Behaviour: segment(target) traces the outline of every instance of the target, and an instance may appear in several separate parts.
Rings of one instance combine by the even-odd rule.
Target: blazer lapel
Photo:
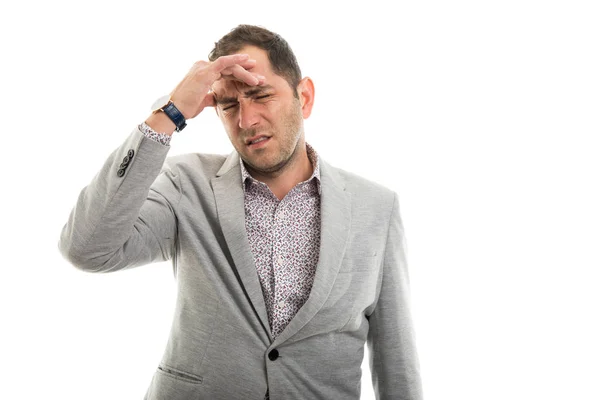
[[[236,273],[252,305],[271,341],[272,337],[262,290],[259,280],[254,260],[248,240],[245,225],[244,195],[238,153],[234,150],[227,158],[215,177],[211,179],[216,202],[219,221],[233,260]]]
[[[238,152],[233,151],[227,158],[217,175],[211,180],[214,190],[220,224],[232,256],[238,276],[273,345],[277,345],[291,337],[310,321],[326,301],[337,276],[350,232],[351,214],[351,194],[345,190],[344,180],[334,168],[319,158],[321,178],[321,239],[319,256],[314,283],[308,299],[282,333],[273,342],[262,290],[245,228],[244,194],[241,181],[241,175]]]
[[[312,289],[306,302],[271,346],[277,346],[295,334],[310,321],[322,307],[327,299],[336,279],[342,261],[350,231],[351,215],[351,193],[345,190],[345,183],[343,179],[335,169],[319,158],[321,178],[321,239],[319,257]]]

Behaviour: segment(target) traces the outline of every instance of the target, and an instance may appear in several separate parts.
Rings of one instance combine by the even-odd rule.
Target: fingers
[[[225,69],[241,63],[246,62],[250,59],[248,54],[234,54],[232,55],[222,56],[220,57],[212,63],[213,69],[214,67],[215,72],[221,73]]]
[[[265,78],[259,74],[250,72],[249,70],[256,66],[256,60],[250,59],[248,54],[232,54],[234,55],[222,56],[213,62],[211,66],[214,72],[220,75],[218,79],[223,78],[227,80],[237,80],[251,86],[258,85],[264,83]]]
[[[246,69],[250,69],[256,66],[256,60],[252,59],[248,59],[247,61],[242,62],[236,65],[239,65]]]
[[[247,70],[240,65],[234,65],[222,71],[221,72],[221,76],[228,80],[237,80],[242,82],[250,86],[258,85],[264,83],[265,77],[259,74],[251,72]]]

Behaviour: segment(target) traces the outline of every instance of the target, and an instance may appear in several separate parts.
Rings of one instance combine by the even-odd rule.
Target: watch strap
[[[187,125],[185,118],[181,112],[177,108],[172,101],[169,101],[167,105],[166,105],[161,109],[171,120],[176,126],[176,131],[178,132],[184,129]]]

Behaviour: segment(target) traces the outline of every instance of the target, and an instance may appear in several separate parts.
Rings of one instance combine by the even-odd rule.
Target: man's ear
[[[297,87],[297,91],[302,108],[302,113],[304,119],[308,118],[311,114],[312,109],[314,102],[315,90],[313,81],[308,77],[304,77],[299,83]]]

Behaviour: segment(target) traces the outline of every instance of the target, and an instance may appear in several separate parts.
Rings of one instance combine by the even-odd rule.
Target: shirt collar
[[[314,177],[314,183],[317,187],[320,196],[321,192],[320,170],[319,163],[319,156],[312,146],[305,142],[306,146],[306,149],[309,160],[313,167],[313,172],[310,178],[304,182],[312,182]],[[239,159],[241,169],[242,181],[242,185],[245,190],[246,186],[245,183],[247,179],[249,179],[258,183],[262,183],[251,176],[247,170],[243,161],[241,157]]]

